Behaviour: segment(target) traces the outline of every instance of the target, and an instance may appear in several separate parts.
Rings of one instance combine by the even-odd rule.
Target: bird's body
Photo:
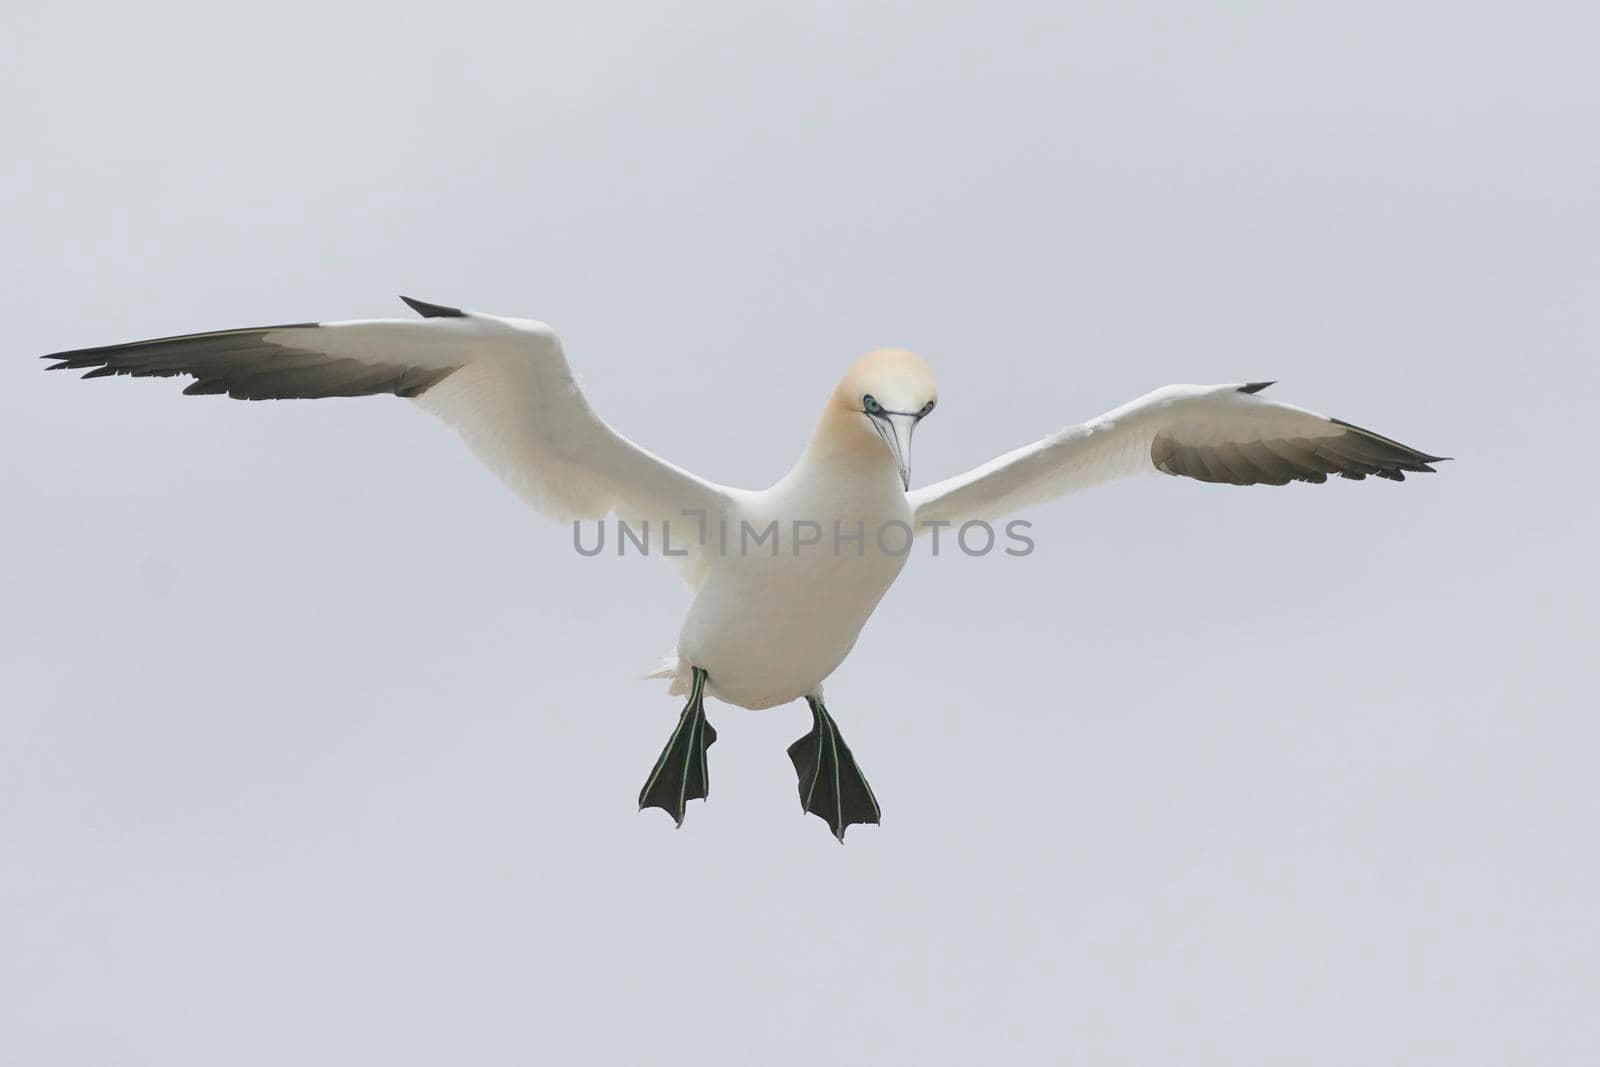
[[[907,561],[912,515],[906,494],[892,466],[858,463],[859,458],[817,454],[810,448],[789,475],[765,492],[746,495],[726,524],[706,532],[718,542],[710,568],[689,609],[678,640],[675,691],[688,692],[687,664],[706,668],[710,695],[747,709],[764,709],[820,693],[823,682],[848,655],[866,622]]]
[[[666,808],[681,824],[685,802],[708,793],[706,749],[717,735],[703,715],[705,694],[747,709],[764,709],[805,698],[813,713],[813,730],[790,747],[804,810],[823,816],[841,841],[848,824],[878,821],[879,806],[822,700],[822,684],[848,655],[880,600],[903,570],[913,536],[942,525],[992,519],[1112,479],[1147,470],[1239,485],[1375,476],[1402,481],[1405,471],[1431,472],[1435,458],[1358,427],[1257,396],[1267,383],[1167,387],[944,481],[910,491],[912,433],[936,403],[934,377],[919,357],[895,349],[870,353],[854,364],[830,395],[810,440],[790,472],[764,492],[729,488],[675,467],[616,433],[590,409],[554,332],[541,323],[484,315],[408,300],[424,320],[376,320],[232,330],[55,354],[55,367],[87,369],[87,375],[193,376],[187,391],[259,399],[394,394],[410,398],[454,427],[485,462],[537,509],[561,520],[615,516],[635,529],[655,527],[665,554],[687,553],[683,569],[695,593],[663,675],[689,700],[640,795],[640,805]]]
[[[822,683],[850,652],[868,618],[904,566],[912,535],[913,513],[906,494],[904,468],[867,424],[860,405],[865,396],[914,411],[933,401],[933,377],[919,358],[901,350],[881,350],[860,359],[831,396],[803,453],[787,475],[765,492],[737,494],[726,522],[718,522],[708,575],[690,608],[678,642],[675,690],[687,690],[691,665],[707,670],[709,693],[747,709],[762,709],[821,694]]]

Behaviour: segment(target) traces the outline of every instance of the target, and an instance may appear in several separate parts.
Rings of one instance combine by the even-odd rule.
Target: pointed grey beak
[[[868,415],[874,427],[890,449],[904,488],[909,491],[910,477],[910,452],[913,433],[919,419],[918,415],[892,412]]]

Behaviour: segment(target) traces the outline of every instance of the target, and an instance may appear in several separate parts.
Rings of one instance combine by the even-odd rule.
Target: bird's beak
[[[913,433],[919,417],[914,414],[884,413],[869,416],[873,425],[888,446],[895,462],[904,488],[909,491],[910,477],[910,452]]]

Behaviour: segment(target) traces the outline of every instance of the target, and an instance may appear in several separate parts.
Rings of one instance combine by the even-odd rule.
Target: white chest
[[[832,482],[825,489],[787,481],[755,499],[719,541],[711,570],[686,618],[679,640],[680,663],[707,670],[711,692],[718,698],[748,708],[770,707],[812,694],[849,653],[872,611],[903,568],[910,546],[910,510],[898,481]]]

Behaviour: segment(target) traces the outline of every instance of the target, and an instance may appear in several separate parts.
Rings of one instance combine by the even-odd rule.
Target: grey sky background
[[[1590,483],[1600,322],[1600,9],[1589,3],[854,5],[50,5],[12,0],[0,16],[0,282],[8,298],[0,394],[0,1061],[13,1064],[1084,1062],[1089,1063],[1592,1063],[1600,1052],[1595,676],[1597,519]],[[793,462],[836,376],[861,350],[891,344],[922,352],[941,378],[941,408],[918,435],[914,479],[924,485],[1165,383],[1280,379],[1274,394],[1459,459],[1431,479],[1234,490],[1150,475],[1036,510],[1033,557],[915,556],[828,691],[886,814],[841,847],[799,807],[784,747],[809,727],[803,704],[758,714],[714,705],[713,796],[677,830],[634,798],[680,707],[640,674],[671,646],[689,595],[662,560],[577,558],[569,530],[528,512],[440,425],[396,399],[253,404],[180,396],[177,383],[44,375],[39,353],[191,330],[404,313],[395,292],[551,322],[603,415],[644,445],[724,483],[765,486]]]

